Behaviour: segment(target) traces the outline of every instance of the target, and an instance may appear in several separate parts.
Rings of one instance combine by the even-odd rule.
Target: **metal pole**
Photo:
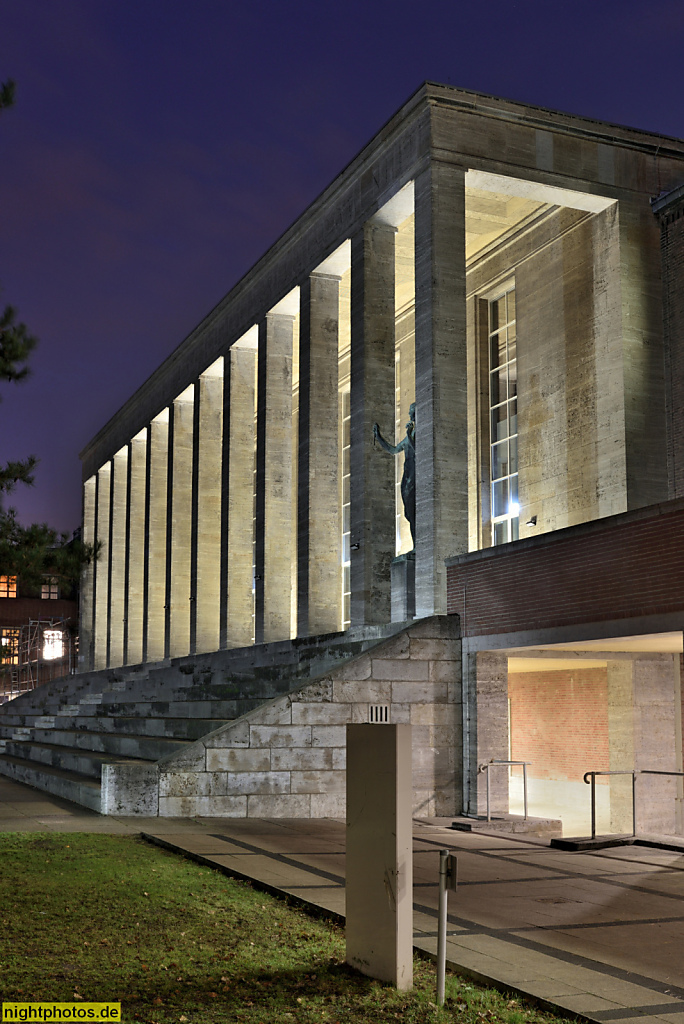
[[[491,820],[490,803],[490,777],[489,764],[486,767],[486,782],[487,804],[487,821],[490,822]]]
[[[528,816],[528,809],[527,786],[527,764],[523,763],[523,777],[524,799],[524,820],[527,820]]]
[[[595,838],[596,832],[595,796],[595,773],[591,773],[591,835],[592,839]]]
[[[636,835],[636,771],[632,771],[632,804],[633,826],[632,836],[635,837]]]
[[[440,851],[439,874],[438,930],[437,957],[437,1004],[441,1006],[445,1000],[446,935],[447,931],[447,869],[449,852],[446,848]]]

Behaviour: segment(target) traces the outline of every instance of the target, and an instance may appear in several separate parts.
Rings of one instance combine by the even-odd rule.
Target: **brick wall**
[[[464,637],[684,611],[684,502],[680,499],[499,547],[471,553],[447,561],[448,613],[459,614]]]
[[[532,762],[528,769],[529,778],[580,782],[588,767],[597,770],[609,770],[609,758],[607,669],[603,668],[509,673],[511,759]],[[597,783],[607,782],[598,778]]]

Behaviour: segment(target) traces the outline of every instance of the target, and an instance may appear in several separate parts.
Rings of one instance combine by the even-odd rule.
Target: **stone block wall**
[[[665,345],[666,406],[667,428],[668,470],[670,494],[675,497],[684,494],[684,374],[684,289],[681,284],[684,277],[684,187],[680,186],[672,195],[653,205],[659,219],[661,231],[661,251],[663,282],[663,306]]]
[[[389,722],[413,725],[413,812],[420,816],[451,815],[461,811],[462,710],[461,705],[461,648],[457,617],[436,617],[424,620],[284,696],[279,697],[191,745],[179,755],[171,755],[138,777],[133,769],[110,764],[102,779],[105,813],[157,814],[161,816],[300,817],[345,817],[346,724],[368,722],[370,705],[389,705]]]

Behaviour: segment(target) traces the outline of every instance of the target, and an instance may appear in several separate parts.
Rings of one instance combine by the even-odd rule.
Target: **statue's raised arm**
[[[381,447],[387,452],[392,455],[396,455],[405,450],[407,439],[405,438],[397,445],[392,445],[384,439],[380,431],[379,424],[375,423],[373,426],[373,430],[374,438],[379,442]]]
[[[406,426],[406,436],[396,445],[392,445],[383,438],[377,423],[373,425],[373,435],[383,449],[390,455],[399,455],[402,451],[405,455],[403,473],[401,483],[401,493],[405,516],[408,520],[415,551],[415,417],[415,403],[412,403],[409,410],[409,421]]]

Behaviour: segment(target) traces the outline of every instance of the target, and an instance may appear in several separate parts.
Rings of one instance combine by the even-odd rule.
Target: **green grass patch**
[[[405,995],[356,973],[344,965],[344,931],[230,878],[130,837],[90,834],[8,834],[0,835],[0,920],[1,924],[0,989],[4,1001],[121,1001],[124,1021],[189,1024],[244,1022],[251,1024],[364,1024],[395,1021],[524,1024],[552,1024],[558,1019],[491,990],[449,976],[446,1008],[435,1007],[435,966],[416,958],[414,991]]]

